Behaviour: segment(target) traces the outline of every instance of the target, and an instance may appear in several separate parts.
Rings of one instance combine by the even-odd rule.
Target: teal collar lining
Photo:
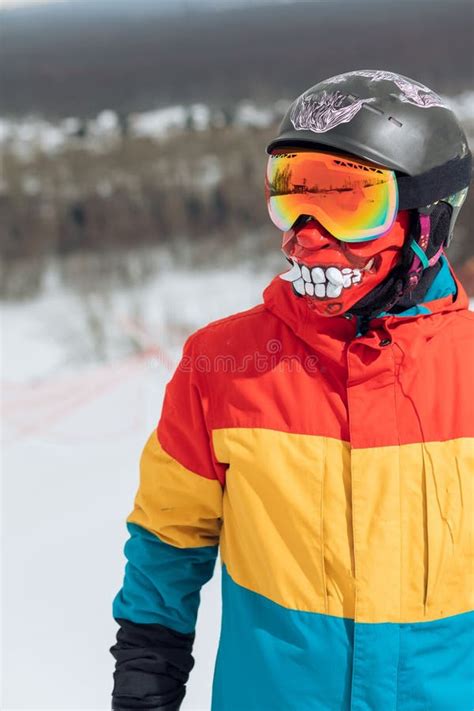
[[[384,311],[379,313],[377,317],[389,316],[390,315],[397,317],[413,316],[419,314],[431,314],[430,310],[425,304],[431,301],[451,295],[455,298],[457,294],[457,289],[456,284],[451,272],[447,258],[443,254],[440,258],[441,264],[441,268],[432,283],[425,295],[423,302],[401,312],[394,314]]]

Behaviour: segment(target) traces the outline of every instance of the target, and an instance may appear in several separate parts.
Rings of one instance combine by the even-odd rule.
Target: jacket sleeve
[[[185,694],[185,684],[194,665],[192,653],[201,588],[213,575],[218,550],[222,511],[223,467],[214,457],[207,424],[208,398],[199,381],[200,374],[196,368],[197,351],[194,334],[186,341],[180,363],[166,387],[160,420],[144,446],[140,460],[140,478],[133,509],[126,521],[129,536],[124,548],[126,562],[123,584],[113,601],[113,616],[119,625],[116,642],[109,650],[116,660],[112,698],[112,708],[117,710],[146,709],[150,711],[178,711]]]

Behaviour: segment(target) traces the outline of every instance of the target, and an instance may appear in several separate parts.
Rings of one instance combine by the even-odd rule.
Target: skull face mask
[[[268,159],[265,180],[265,191],[268,211],[273,222],[283,233],[282,250],[292,265],[291,270],[280,278],[292,283],[294,294],[309,301],[311,308],[323,316],[330,316],[344,313],[384,280],[401,259],[402,247],[410,229],[410,211],[399,210],[399,193],[395,172],[372,162],[332,150],[318,151],[287,147],[281,147],[273,150]]]
[[[290,271],[279,276],[284,280],[291,282],[295,296],[309,300],[314,311],[324,316],[343,314],[385,279],[389,273],[399,262],[403,245],[409,230],[410,216],[408,211],[400,211],[390,229],[381,237],[360,242],[341,241],[334,237],[313,217],[298,221],[295,226],[283,234],[282,251],[292,265]]]

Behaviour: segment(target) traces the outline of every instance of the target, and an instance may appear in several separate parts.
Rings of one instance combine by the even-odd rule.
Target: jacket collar
[[[296,335],[313,347],[326,352],[337,359],[353,339],[358,338],[358,319],[354,316],[349,318],[345,315],[329,317],[320,316],[308,307],[308,301],[304,298],[298,298],[293,292],[291,283],[281,279],[278,273],[263,291],[263,301],[266,308],[278,318],[289,326]],[[405,333],[408,327],[412,335],[416,333],[428,338],[446,324],[446,319],[449,315],[469,308],[469,301],[465,290],[452,268],[447,257],[443,256],[443,265],[424,298],[423,302],[399,314],[381,313],[369,321],[367,333],[364,338],[378,343],[383,332],[395,339]]]

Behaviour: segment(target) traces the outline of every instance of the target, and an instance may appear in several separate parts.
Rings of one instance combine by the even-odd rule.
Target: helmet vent
[[[398,127],[402,127],[403,125],[403,123],[398,120],[394,117],[393,116],[389,116],[388,119],[390,121],[397,125]]]
[[[379,115],[384,115],[384,111],[381,109],[377,107],[370,104],[363,104],[363,108]]]

